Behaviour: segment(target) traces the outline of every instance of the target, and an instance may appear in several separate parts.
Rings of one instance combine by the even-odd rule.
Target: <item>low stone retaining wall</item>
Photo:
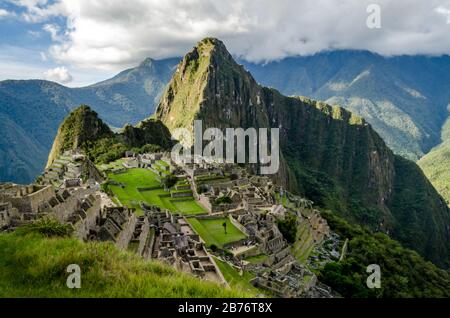
[[[116,245],[120,248],[125,249],[127,248],[129,243],[133,236],[137,222],[137,218],[135,214],[133,213],[125,224],[123,224],[123,229],[120,233],[116,239]]]
[[[249,236],[249,234],[246,228],[242,225],[236,220],[233,218],[231,214],[227,216],[229,217],[228,218],[233,225],[246,235]]]
[[[148,191],[157,190],[162,188],[159,186],[154,186],[152,187],[146,187],[140,188],[136,188],[139,192]]]
[[[171,194],[170,194],[172,198],[187,197],[192,197],[192,192],[188,191],[190,192],[171,192]]]

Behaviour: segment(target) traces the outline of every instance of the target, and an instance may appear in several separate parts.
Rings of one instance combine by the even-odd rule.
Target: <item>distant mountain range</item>
[[[321,52],[312,56],[288,58],[264,64],[257,64],[240,61],[254,76],[257,81],[266,86],[274,87],[287,95],[302,95],[325,101],[330,104],[337,104],[366,119],[396,153],[413,160],[417,160],[441,142],[441,129],[449,114],[447,106],[450,102],[450,57],[403,56],[388,58],[365,51],[344,51]],[[107,124],[118,129],[127,123],[135,123],[153,113],[165,86],[168,82],[180,58],[160,60],[147,59],[135,68],[129,69],[108,80],[84,88],[70,88],[51,82],[37,80],[0,82],[0,129],[4,138],[0,141],[0,181],[30,182],[44,167],[47,154],[60,122],[69,111],[80,104],[90,105]]]
[[[314,56],[289,58],[276,62],[272,62],[265,65],[247,63],[246,67],[262,84],[276,88],[286,95],[302,95],[321,100],[333,105],[337,104],[366,119],[396,153],[413,160],[417,160],[440,142],[441,127],[449,115],[447,107],[450,103],[450,56],[435,57],[415,56],[403,56],[387,58],[367,51],[334,51],[312,55]]]
[[[0,82],[0,130],[2,138],[0,140],[0,181],[12,181],[20,183],[27,183],[32,181],[43,169],[47,160],[47,156],[60,123],[70,111],[81,104],[89,104],[98,112],[103,120],[113,127],[121,127],[127,123],[135,123],[153,113],[155,104],[159,101],[159,97],[170,78],[179,59],[169,59],[156,61],[151,59],[146,59],[138,67],[123,71],[111,79],[84,88],[69,88],[53,82],[38,80],[17,81],[9,80]]]

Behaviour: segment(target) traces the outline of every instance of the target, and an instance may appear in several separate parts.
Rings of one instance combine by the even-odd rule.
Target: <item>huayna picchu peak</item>
[[[274,180],[295,193],[305,195],[319,205],[330,209],[352,221],[368,226],[373,230],[385,232],[439,264],[447,267],[450,253],[450,212],[444,201],[431,185],[417,165],[394,154],[365,120],[337,106],[331,106],[302,97],[286,97],[274,89],[260,86],[243,66],[237,64],[221,40],[206,38],[184,57],[168,85],[155,114],[171,131],[180,127],[192,129],[194,119],[202,120],[203,128],[254,127],[280,127],[281,168]]]

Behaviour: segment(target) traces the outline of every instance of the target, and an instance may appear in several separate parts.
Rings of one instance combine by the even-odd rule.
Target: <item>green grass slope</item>
[[[450,139],[439,146],[435,148],[426,155],[420,159],[418,163],[428,178],[436,189],[444,198],[449,205],[450,203]]]
[[[206,219],[189,218],[188,221],[192,226],[197,233],[201,236],[208,246],[215,245],[218,247],[223,248],[224,245],[237,241],[241,240],[246,238],[246,235],[233,225],[228,218]],[[225,233],[223,225],[224,222],[226,222],[227,233]]]
[[[233,288],[228,288],[212,283],[200,280],[194,277],[176,271],[170,267],[157,262],[147,261],[129,252],[120,251],[112,243],[99,243],[95,242],[85,243],[73,238],[50,238],[34,233],[17,232],[0,235],[0,297],[146,297],[179,297],[183,298],[200,297],[248,297],[252,294]],[[69,274],[66,270],[69,264],[78,264],[81,269],[81,289],[70,289],[65,285]]]

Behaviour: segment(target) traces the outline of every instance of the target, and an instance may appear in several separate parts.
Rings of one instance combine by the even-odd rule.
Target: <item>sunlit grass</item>
[[[241,297],[252,296],[250,293],[228,288],[178,272],[169,266],[153,261],[146,261],[135,254],[119,250],[111,243],[102,243],[96,242],[84,243],[74,238],[47,238],[37,233],[11,233],[9,234],[0,234],[0,297],[184,297]],[[70,289],[65,285],[69,274],[66,270],[69,264],[78,264],[81,269],[81,289]]]

